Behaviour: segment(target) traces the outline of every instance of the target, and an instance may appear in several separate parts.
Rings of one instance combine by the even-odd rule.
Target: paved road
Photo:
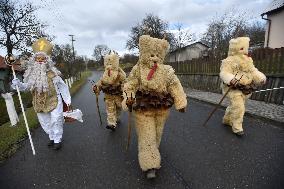
[[[123,113],[121,125],[114,134],[105,129],[100,127],[96,110],[95,97],[90,91],[90,84],[86,84],[73,98],[73,106],[80,108],[84,113],[84,124],[78,123],[66,124],[64,130],[64,145],[61,151],[56,152],[45,147],[48,139],[41,129],[37,129],[33,135],[37,155],[33,157],[27,140],[24,145],[15,155],[0,166],[0,189],[62,188],[70,189],[99,188],[182,188],[205,189],[219,188],[230,189],[236,188],[263,189],[279,189],[284,188],[284,129],[247,116],[244,121],[246,136],[241,139],[234,136],[228,127],[224,127],[220,122],[225,110],[218,110],[205,129],[201,126],[206,116],[213,107],[207,104],[191,100],[186,115],[172,111],[166,126],[161,146],[162,160],[162,167],[156,180],[152,181],[147,180],[139,167],[137,157],[137,144],[136,137],[133,138],[129,152],[125,152],[127,125],[127,113]],[[106,111],[103,106],[103,96],[100,100],[102,112]],[[99,74],[95,74],[92,79],[97,80]],[[104,112],[101,116],[106,117]]]

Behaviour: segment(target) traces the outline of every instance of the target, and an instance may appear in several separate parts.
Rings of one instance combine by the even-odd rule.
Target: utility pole
[[[69,78],[71,78],[74,76],[73,73],[74,75],[73,70],[75,69],[73,69],[75,62],[75,56],[74,47],[74,43],[75,39],[74,41],[74,35],[70,34],[69,35],[71,38],[71,44],[73,57],[73,61],[70,62],[69,67]]]
[[[74,41],[74,35],[70,34],[69,35],[71,38],[71,42],[73,54],[73,60],[75,63],[75,54],[74,47],[74,43],[75,39]]]

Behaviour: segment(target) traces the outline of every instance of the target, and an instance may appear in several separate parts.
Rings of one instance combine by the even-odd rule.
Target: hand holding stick
[[[131,128],[132,112],[132,107],[135,101],[135,98],[132,97],[132,92],[131,95],[130,99],[129,97],[128,97],[126,92],[125,91],[126,97],[126,104],[128,108],[129,112],[128,115],[129,113],[128,120],[128,130],[127,143],[126,150],[127,152],[130,144],[131,132],[132,126]]]
[[[101,127],[102,125],[102,120],[100,111],[99,102],[99,97],[98,99],[99,95],[99,90],[97,93],[97,89],[98,89],[96,85],[94,85],[93,88],[92,87],[94,94],[95,92],[96,98],[96,102],[97,110],[99,117]],[[92,79],[91,83],[94,84],[95,83]]]
[[[93,87],[93,91],[98,97],[100,93],[100,88],[98,86],[94,85]]]

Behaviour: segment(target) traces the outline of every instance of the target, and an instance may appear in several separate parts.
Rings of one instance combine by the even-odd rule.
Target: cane
[[[131,96],[129,100],[130,102],[131,103],[127,104],[129,110],[128,115],[128,129],[127,140],[126,151],[128,151],[130,143],[131,135],[132,125],[131,127],[132,115],[132,107],[134,100],[133,96],[132,98],[132,94],[131,92]],[[126,92],[125,92],[127,100],[128,100],[128,97]]]
[[[97,110],[99,117],[100,122],[100,126],[102,126],[102,120],[100,111],[99,102],[99,92],[98,94],[95,90],[94,92],[96,96],[96,104]],[[94,84],[96,83],[92,80],[93,81],[88,80],[93,84]]]
[[[96,102],[97,110],[99,117],[100,122],[100,126],[102,126],[102,120],[99,106],[99,100],[98,95],[100,95],[95,93],[96,97]]]
[[[229,92],[231,91],[232,87],[233,86],[230,86],[219,102],[215,107],[212,112],[211,112],[206,120],[203,125],[204,126],[206,126],[207,123],[212,116],[219,107]],[[243,75],[238,79],[236,79],[235,83],[233,85],[237,84],[241,79],[243,76]],[[234,78],[236,78],[237,74],[236,74]]]
[[[20,92],[18,85],[16,85],[16,88],[19,100],[21,107],[21,108],[23,115],[25,124],[29,139],[32,150],[33,155],[35,155],[35,151],[33,142],[31,137],[31,133],[30,132],[29,127],[26,116],[22,100]],[[15,61],[14,57],[11,55],[6,55],[5,57],[5,61],[7,65],[11,67],[14,79],[16,79],[17,78],[15,72],[13,65],[13,64]]]

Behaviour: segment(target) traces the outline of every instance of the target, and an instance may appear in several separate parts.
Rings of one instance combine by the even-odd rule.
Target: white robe
[[[56,108],[50,112],[46,113],[37,113],[38,118],[41,126],[45,132],[49,135],[49,139],[54,141],[54,143],[58,143],[61,142],[63,133],[63,125],[64,121],[63,114],[63,104],[62,100],[68,105],[72,104],[71,103],[71,97],[68,86],[65,84],[61,77],[57,76],[53,78],[53,82],[55,86],[56,92],[57,92],[58,104]],[[21,91],[24,91],[29,90],[26,83],[19,82],[18,86]],[[12,83],[12,88],[16,88],[17,87],[13,84]]]

